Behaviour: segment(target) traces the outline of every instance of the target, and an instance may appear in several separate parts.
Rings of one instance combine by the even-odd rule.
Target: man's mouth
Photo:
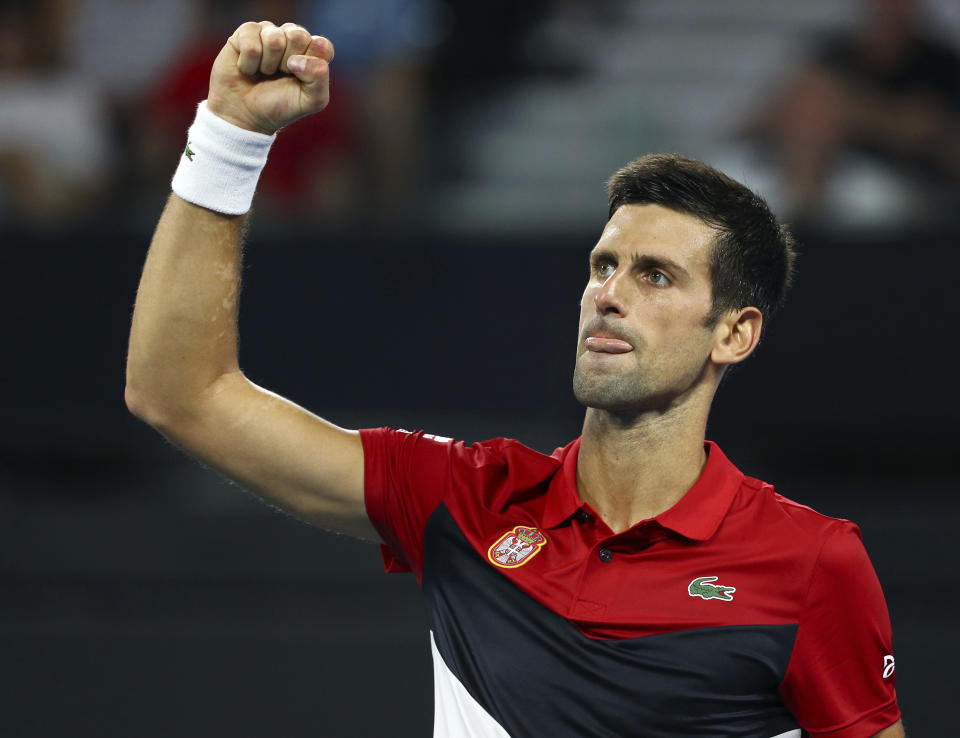
[[[633,350],[632,345],[626,341],[620,339],[608,337],[594,336],[585,339],[585,345],[588,351],[600,353],[620,354],[629,352]]]

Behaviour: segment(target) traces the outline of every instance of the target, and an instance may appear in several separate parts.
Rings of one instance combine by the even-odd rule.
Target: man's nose
[[[626,275],[621,270],[617,270],[604,281],[594,294],[594,301],[598,314],[603,315],[613,314],[624,318],[627,313],[627,302],[624,294],[626,287]]]

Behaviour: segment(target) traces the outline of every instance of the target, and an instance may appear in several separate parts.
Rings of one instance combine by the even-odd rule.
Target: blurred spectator
[[[256,205],[259,213],[280,217],[322,217],[328,221],[347,217],[360,207],[359,187],[355,161],[357,140],[352,123],[352,98],[349,86],[333,75],[331,103],[321,115],[308,117],[291,125],[277,138],[260,181]],[[222,3],[215,1],[198,4],[197,23],[173,55],[173,63],[165,67],[146,91],[137,112],[136,145],[145,197],[156,199],[159,195],[150,190],[166,190],[198,102],[207,96],[211,65],[231,32],[246,18],[269,19],[278,24],[302,17],[294,3],[275,0],[251,2],[241,18],[235,10],[222,14]]]
[[[197,3],[192,0],[68,0],[72,11],[65,40],[68,58],[72,69],[98,85],[114,104],[124,107],[138,100],[144,88],[158,72],[176,60],[176,55],[184,40],[193,34],[197,26]]]
[[[0,186],[0,219],[34,224],[54,224],[87,211],[103,191],[109,169],[111,150],[103,98],[97,86],[70,66],[61,54],[64,46],[62,34],[67,27],[67,4],[62,0],[21,0],[0,4]],[[38,43],[37,29],[43,29],[43,43]]]
[[[921,0],[864,0],[864,20],[854,31],[824,39],[812,60],[788,79],[767,106],[752,132],[768,147],[779,175],[774,198],[793,219],[848,218],[881,225],[900,217],[925,218],[932,194],[954,192],[960,182],[960,56],[923,29]]]
[[[359,130],[364,143],[361,162],[365,205],[378,217],[394,220],[407,214],[420,191],[424,172],[427,94],[427,69],[435,51],[450,33],[452,21],[451,9],[439,0],[324,0],[304,5],[307,28],[332,39],[336,50],[332,76],[336,84],[344,84],[356,91]]]
[[[363,214],[364,219],[394,220],[407,214],[421,187],[426,98],[425,69],[431,51],[443,36],[443,8],[433,0],[325,0],[311,3],[294,0],[254,0],[227,12],[224,2],[210,0],[196,5],[197,12],[189,34],[171,55],[173,62],[146,88],[137,115],[135,146],[142,176],[139,186],[168,187],[171,170],[198,101],[206,97],[211,63],[230,33],[245,19],[271,20],[279,25],[289,19],[331,39],[335,45],[330,106],[321,114],[291,124],[275,142],[258,191],[257,210],[265,216],[346,219]]]

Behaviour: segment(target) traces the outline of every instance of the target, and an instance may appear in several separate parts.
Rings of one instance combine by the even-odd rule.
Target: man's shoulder
[[[788,532],[794,541],[808,545],[815,546],[831,536],[844,532],[856,532],[859,536],[859,527],[848,519],[830,516],[777,492],[773,485],[758,479],[745,476],[742,487],[744,493],[741,505],[753,508],[755,515],[763,517],[768,525],[775,526],[780,535]]]
[[[544,453],[513,438],[505,437],[498,437],[469,442],[424,434],[424,437],[435,442],[448,444],[454,461],[469,467],[501,467],[519,469],[534,469],[548,476],[562,465],[564,459],[574,446],[576,442],[557,448],[551,453]]]
[[[465,444],[470,449],[481,449],[503,455],[514,455],[518,458],[540,459],[549,458],[561,462],[565,456],[579,444],[579,438],[573,440],[562,446],[557,447],[550,453],[540,451],[516,439],[509,437],[496,437]]]

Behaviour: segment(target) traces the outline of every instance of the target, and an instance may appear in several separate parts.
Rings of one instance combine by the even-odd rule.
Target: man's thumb
[[[329,65],[325,60],[313,56],[299,55],[293,55],[287,59],[287,68],[301,83],[301,92],[309,101],[312,110],[316,111],[325,106],[329,100]]]

